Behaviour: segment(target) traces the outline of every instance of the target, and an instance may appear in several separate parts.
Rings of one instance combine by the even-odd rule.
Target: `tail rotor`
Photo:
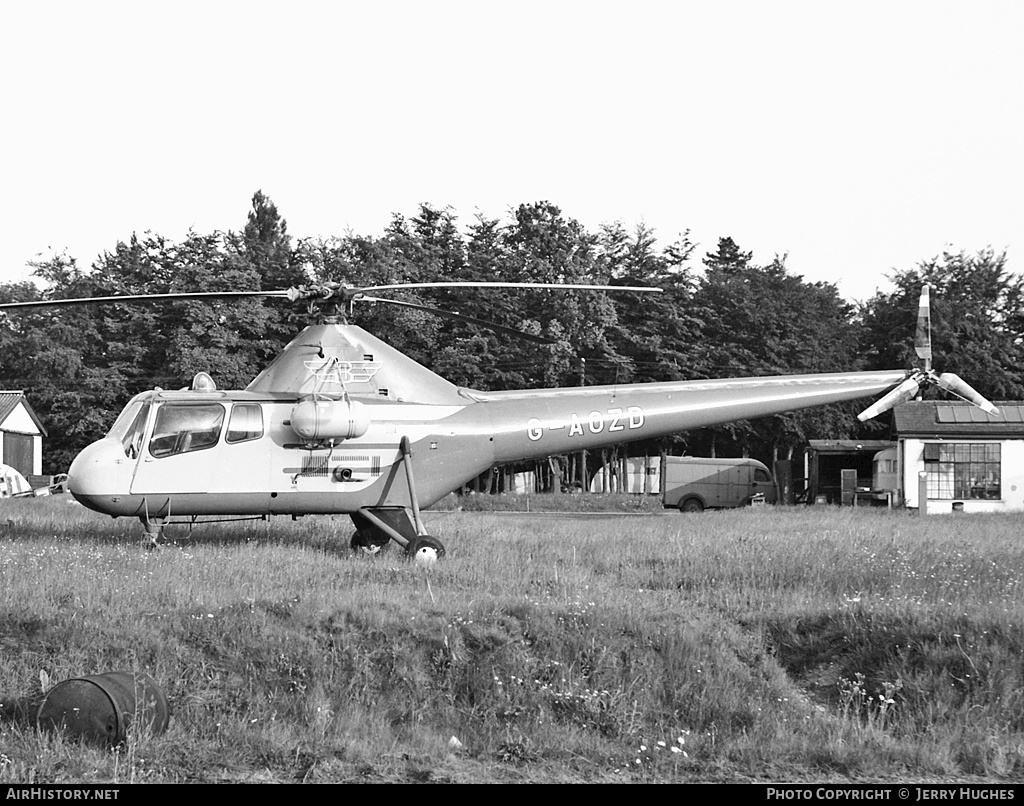
[[[862,422],[875,417],[916,396],[924,385],[933,384],[953,395],[980,408],[990,414],[998,414],[998,409],[960,377],[952,373],[936,374],[932,368],[932,356],[930,305],[930,287],[923,284],[920,298],[915,336],[915,353],[922,363],[921,367],[911,372],[906,379],[858,415],[858,419]]]

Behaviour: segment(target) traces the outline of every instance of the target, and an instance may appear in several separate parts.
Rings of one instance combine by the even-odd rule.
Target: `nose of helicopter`
[[[120,442],[111,438],[104,438],[86,447],[73,460],[68,472],[68,489],[75,499],[91,509],[102,512],[109,512],[111,503],[116,503],[118,497],[129,494],[132,463],[127,458]]]

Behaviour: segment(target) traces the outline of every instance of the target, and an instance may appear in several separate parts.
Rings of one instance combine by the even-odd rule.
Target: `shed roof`
[[[884,440],[872,440],[809,440],[809,447],[813,452],[822,453],[849,453],[874,452],[897,446],[894,441]]]
[[[998,411],[994,414],[989,414],[969,403],[961,401],[910,401],[894,408],[894,427],[899,436],[937,437],[956,436],[1008,436],[1024,438],[1024,404],[1020,401],[995,401]]]
[[[19,404],[23,405],[26,411],[41,433],[46,436],[47,432],[41,421],[32,408],[27,399],[23,390],[16,390],[12,391],[0,391],[0,426],[6,420]]]

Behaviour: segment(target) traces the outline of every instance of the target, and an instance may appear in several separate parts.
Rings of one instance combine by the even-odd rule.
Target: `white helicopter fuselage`
[[[105,437],[81,451],[69,470],[69,489],[80,502],[102,513],[147,519],[175,517],[353,513],[368,507],[426,507],[497,464],[602,447],[661,436],[714,424],[879,394],[905,378],[906,372],[843,373],[495,392],[459,389],[356,326],[324,325],[307,328],[246,390],[147,391],[133,398]]]
[[[145,516],[350,513],[364,506],[411,505],[409,489],[402,472],[401,436],[434,452],[431,463],[458,448],[460,429],[448,429],[441,438],[438,423],[456,414],[460,407],[370,401],[363,403],[371,419],[364,434],[350,439],[303,439],[289,426],[299,399],[246,392],[174,392],[152,391],[137,395],[107,437],[87,447],[73,462],[69,472],[71,494],[91,508],[113,515]],[[420,497],[436,500],[452,489],[436,490],[435,474],[427,473],[422,477]],[[232,432],[230,424],[239,413],[260,427],[248,432]],[[136,434],[125,429],[123,422],[141,415],[145,417]],[[489,462],[477,451],[477,473],[487,469]],[[179,430],[166,434],[161,422],[177,422]],[[469,456],[460,456],[459,464],[468,468]]]

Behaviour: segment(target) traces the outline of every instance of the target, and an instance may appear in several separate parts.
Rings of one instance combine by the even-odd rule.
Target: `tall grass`
[[[101,518],[57,498],[0,503],[0,782],[28,781],[699,780],[1018,779],[1024,769],[1024,627],[1020,624],[1024,552],[1014,516],[955,515],[920,518],[904,512],[830,508],[764,508],[686,516],[675,512],[621,516],[448,511],[427,513],[428,523],[449,549],[445,560],[429,569],[408,563],[395,551],[371,560],[348,553],[348,518],[314,518],[206,526],[157,551],[142,548],[139,524]],[[167,692],[174,715],[166,735],[134,737],[117,752],[34,730],[34,712],[43,694],[40,671],[49,682],[112,670],[145,671]]]

